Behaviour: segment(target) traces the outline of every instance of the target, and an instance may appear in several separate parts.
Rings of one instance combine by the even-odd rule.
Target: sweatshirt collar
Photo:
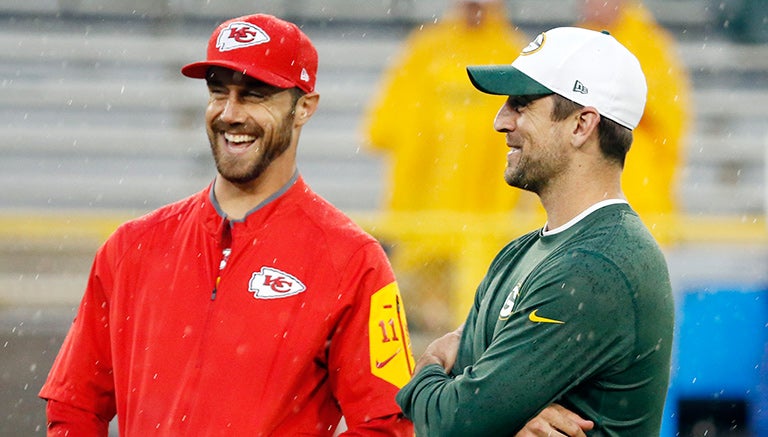
[[[566,223],[557,228],[549,230],[548,231],[546,222],[541,231],[541,236],[547,236],[557,234],[565,231],[570,228],[595,211],[606,206],[617,204],[629,204],[625,199],[607,199],[594,204],[586,209]]]
[[[230,220],[230,221],[235,223],[240,222],[245,222],[250,215],[276,200],[284,194],[295,184],[299,177],[298,171],[295,171],[287,183],[252,209],[248,211],[242,219]],[[209,200],[219,216],[223,218],[228,218],[225,212],[221,208],[215,196],[214,189],[217,179],[214,179],[210,186],[208,194]]]

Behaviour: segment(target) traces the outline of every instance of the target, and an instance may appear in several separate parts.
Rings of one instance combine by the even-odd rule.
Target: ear
[[[296,104],[294,118],[294,127],[302,127],[311,117],[317,108],[319,101],[319,94],[315,91],[301,96]]]
[[[572,138],[573,146],[578,148],[587,142],[594,135],[595,140],[597,140],[597,129],[600,119],[600,115],[594,107],[587,106],[578,111],[574,114],[575,122],[572,134]]]

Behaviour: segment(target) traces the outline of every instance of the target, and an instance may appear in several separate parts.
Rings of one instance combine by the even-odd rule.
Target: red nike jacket
[[[227,221],[217,209],[211,186],[197,194],[122,225],[98,251],[78,313],[39,396],[48,401],[49,435],[107,435],[107,425],[117,413],[120,436],[239,436],[332,435],[343,414],[350,435],[413,435],[412,424],[403,418],[393,397],[411,376],[413,361],[402,302],[390,265],[380,245],[343,214],[312,191],[298,175],[284,189],[239,221]]]

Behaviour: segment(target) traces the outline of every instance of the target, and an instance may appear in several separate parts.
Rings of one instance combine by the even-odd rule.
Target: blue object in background
[[[692,423],[680,423],[680,405],[693,403],[703,416],[707,414],[706,409],[700,407],[708,402],[726,421],[725,428],[714,430],[718,436],[768,436],[768,290],[745,290],[733,289],[715,290],[705,289],[685,292],[680,295],[677,305],[675,342],[672,365],[671,382],[662,429],[662,437],[685,436],[691,435],[680,431],[691,428]],[[739,404],[746,407],[745,418],[737,420],[726,415],[735,413],[722,406],[735,407]],[[732,423],[743,419],[746,423]]]

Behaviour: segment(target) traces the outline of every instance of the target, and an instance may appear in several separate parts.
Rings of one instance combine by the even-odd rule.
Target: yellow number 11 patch
[[[405,314],[401,304],[399,289],[396,282],[392,282],[371,296],[369,323],[370,361],[371,373],[380,378],[391,383],[399,388],[403,387],[411,378],[413,370],[413,358]]]

